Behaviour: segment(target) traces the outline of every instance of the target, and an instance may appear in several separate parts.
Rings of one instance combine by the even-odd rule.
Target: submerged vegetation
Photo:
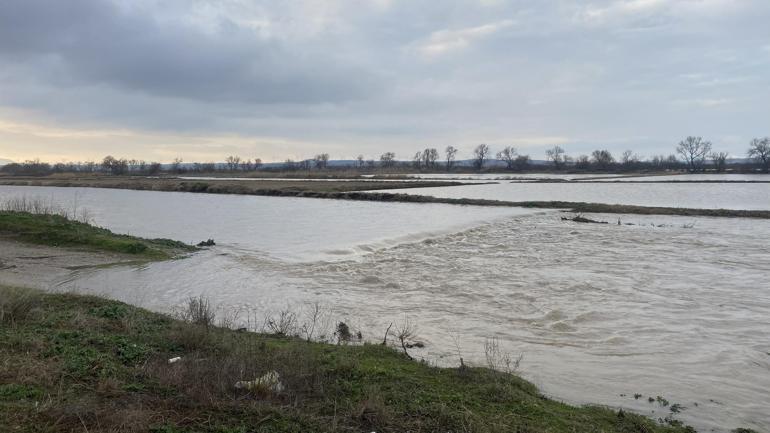
[[[461,368],[435,368],[380,344],[322,344],[287,336],[235,331],[212,325],[208,302],[197,301],[184,321],[101,298],[47,293],[0,287],[0,400],[0,431],[33,432],[109,432],[275,432],[282,431],[394,432],[415,431],[434,432],[692,432],[688,426],[662,424],[639,415],[598,407],[574,407],[545,398],[533,385],[512,374],[462,364]]]
[[[148,259],[167,259],[184,252],[195,250],[195,248],[181,242],[165,239],[144,239],[132,236],[116,234],[108,230],[90,225],[87,220],[79,221],[74,219],[66,213],[51,206],[46,206],[38,201],[18,201],[0,206],[0,239],[9,239],[42,245],[58,247],[73,247],[96,251],[127,254]]]

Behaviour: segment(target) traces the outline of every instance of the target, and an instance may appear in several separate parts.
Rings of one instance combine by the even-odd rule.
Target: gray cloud
[[[185,98],[209,102],[232,101],[251,103],[314,103],[355,99],[368,89],[361,85],[372,77],[351,65],[339,65],[332,54],[310,50],[303,52],[290,51],[281,40],[262,37],[254,31],[223,18],[218,19],[215,31],[207,33],[180,20],[160,20],[140,11],[121,8],[109,1],[95,0],[73,0],[65,2],[46,0],[11,0],[3,3],[0,18],[0,52],[7,61],[21,63],[29,62],[47,68],[47,78],[57,85],[100,84],[159,96]]]
[[[693,133],[709,137],[721,149],[740,155],[751,136],[768,135],[765,108],[770,97],[770,36],[766,29],[770,4],[763,0],[605,0],[587,3],[567,1],[454,0],[438,3],[426,0],[328,1],[299,0],[290,2],[228,0],[209,2],[186,0],[6,0],[0,4],[0,120],[82,130],[121,129],[170,135],[164,153],[203,155],[209,137],[236,136],[251,154],[259,154],[266,139],[281,139],[268,151],[277,158],[328,149],[343,157],[393,150],[407,156],[417,147],[488,143],[499,146],[514,144],[538,158],[549,143],[563,143],[571,153],[584,153],[599,145],[618,151],[631,148],[642,154],[669,152],[679,137]],[[24,153],[24,137],[17,133],[0,156]],[[105,139],[105,152],[128,153],[111,146]],[[228,145],[211,145],[212,158]],[[52,147],[68,145],[51,138]]]

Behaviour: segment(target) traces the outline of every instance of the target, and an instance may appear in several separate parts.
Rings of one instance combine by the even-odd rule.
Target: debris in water
[[[214,246],[216,245],[214,240],[212,239],[208,239],[205,241],[200,242],[196,245],[199,247],[207,247]]]
[[[581,223],[588,223],[605,224],[609,224],[605,221],[602,221],[592,220],[579,215],[572,218],[562,217],[561,218],[562,221],[571,221]]]

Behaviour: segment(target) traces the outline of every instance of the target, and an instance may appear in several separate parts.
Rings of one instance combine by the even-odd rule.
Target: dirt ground
[[[132,263],[136,258],[119,254],[102,252],[96,253],[67,248],[60,248],[22,243],[0,238],[0,285],[29,287],[47,290],[54,290],[58,284],[70,278],[74,271],[90,268]]]

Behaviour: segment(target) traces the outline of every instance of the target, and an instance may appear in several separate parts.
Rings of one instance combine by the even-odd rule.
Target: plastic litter
[[[275,393],[279,393],[284,390],[284,386],[280,381],[280,377],[278,373],[274,371],[270,371],[264,375],[252,381],[239,381],[234,384],[235,388],[240,389],[246,389],[252,391],[259,391]]]

